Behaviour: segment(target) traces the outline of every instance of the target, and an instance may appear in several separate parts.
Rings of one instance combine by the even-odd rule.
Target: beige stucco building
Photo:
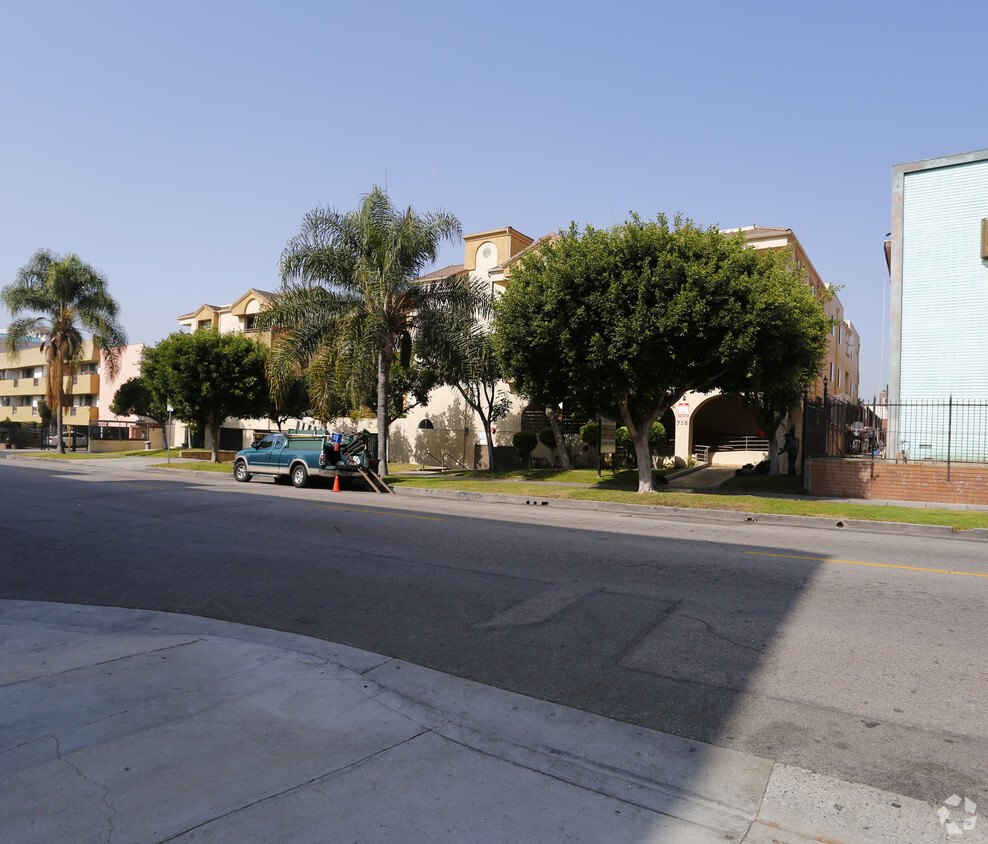
[[[450,466],[483,467],[488,465],[485,432],[478,428],[479,420],[455,389],[445,387],[432,391],[427,404],[410,408],[405,416],[394,421],[389,432],[391,462]],[[765,456],[766,434],[759,431],[751,413],[735,400],[716,393],[688,393],[661,419],[671,440],[667,451],[683,462],[705,445],[715,451],[717,462],[738,464],[760,460]],[[850,401],[857,400],[858,370],[858,337],[851,323],[846,318],[838,296],[824,283],[791,229],[751,226],[740,229],[754,249],[791,249],[810,286],[824,302],[825,312],[836,320],[826,361],[810,397],[822,395],[826,377],[830,397]],[[424,282],[464,273],[484,283],[495,293],[509,285],[512,264],[539,242],[509,226],[464,235],[464,263],[441,268],[419,279]],[[274,294],[251,288],[230,306],[205,305],[178,318],[185,329],[215,328],[221,331],[253,332],[253,318]],[[527,400],[512,393],[508,384],[502,382],[498,389],[511,400],[508,415],[494,424],[494,446],[510,452],[513,435],[523,427],[544,428],[548,423],[544,415],[530,408],[525,414]],[[275,428],[269,420],[230,420],[226,420],[223,447],[244,447],[256,434]],[[369,413],[365,418],[333,420],[331,427],[343,431],[374,427],[376,421]],[[314,419],[290,420],[288,427],[308,428],[315,425]],[[552,454],[541,444],[532,456],[550,461]],[[585,454],[581,443],[575,443],[574,457]]]
[[[202,328],[212,328],[222,333],[231,332],[238,332],[258,335],[259,339],[269,339],[269,332],[257,332],[254,328],[255,317],[272,298],[274,294],[269,292],[251,288],[232,304],[221,306],[203,304],[196,311],[177,317],[183,328],[190,331]]]

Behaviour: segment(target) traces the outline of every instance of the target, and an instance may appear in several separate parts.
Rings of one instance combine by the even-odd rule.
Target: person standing
[[[788,475],[796,475],[796,462],[799,450],[799,442],[795,435],[795,428],[786,433],[784,439],[783,450],[786,454],[788,459]]]

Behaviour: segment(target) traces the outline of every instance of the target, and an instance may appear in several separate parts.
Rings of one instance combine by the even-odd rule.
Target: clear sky
[[[730,2],[366,2],[171,0],[167,3],[0,0],[0,284],[7,284],[38,247],[75,253],[107,274],[131,342],[154,343],[179,327],[175,318],[205,303],[229,304],[249,288],[278,289],[278,257],[307,210],[325,205],[348,211],[373,184],[385,184],[397,205],[452,211],[468,232],[510,225],[534,238],[576,222],[604,226],[638,214],[683,213],[702,225],[792,227],[824,281],[838,286],[845,311],[862,335],[861,395],[868,398],[885,386],[887,275],[882,244],[890,227],[891,167],[898,163],[988,147],[988,112],[984,103],[987,3],[846,2],[765,4]],[[463,262],[462,247],[447,248],[440,264]]]

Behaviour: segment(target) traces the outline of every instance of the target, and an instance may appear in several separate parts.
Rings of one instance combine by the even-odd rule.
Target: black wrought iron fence
[[[948,467],[952,463],[988,463],[988,400],[959,400],[951,397],[944,401],[875,402],[868,404],[852,404],[826,400],[804,402],[804,456],[856,457],[899,462],[929,461],[946,463]]]

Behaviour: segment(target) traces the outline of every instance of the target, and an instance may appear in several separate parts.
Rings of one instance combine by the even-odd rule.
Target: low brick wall
[[[981,464],[951,464],[949,481],[946,463],[917,463],[899,464],[875,461],[873,478],[871,460],[841,459],[809,459],[804,468],[807,490],[810,495],[845,498],[879,499],[988,505],[988,466]]]

